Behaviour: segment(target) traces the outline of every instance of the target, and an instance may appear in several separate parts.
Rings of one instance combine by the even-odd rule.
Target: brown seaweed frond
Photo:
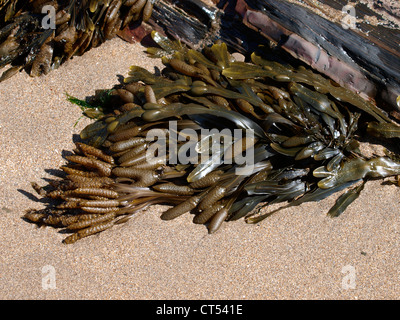
[[[79,1],[72,0],[66,1],[50,1],[32,0],[28,1],[10,0],[0,2],[0,68],[11,65],[0,77],[0,82],[9,78],[22,69],[26,69],[30,76],[38,76],[46,74],[55,69],[75,55],[81,55],[92,48],[96,47],[115,36],[117,32],[132,22],[147,21],[151,15],[153,4],[152,0],[127,1],[123,0],[101,0]]]
[[[161,55],[165,68],[160,75],[155,75],[140,67],[132,66],[122,86],[112,90],[113,108],[103,110],[101,117],[81,131],[81,137],[85,142],[76,144],[75,154],[67,157],[68,164],[62,167],[68,176],[45,188],[33,187],[42,196],[57,199],[61,202],[47,209],[27,212],[24,218],[39,224],[61,226],[74,233],[64,240],[69,243],[128,221],[134,214],[154,204],[162,204],[171,206],[160,216],[164,220],[171,220],[187,213],[194,214],[193,223],[207,225],[209,233],[217,231],[225,221],[243,218],[249,223],[257,223],[284,208],[326,198],[332,194],[352,187],[339,198],[328,214],[331,218],[340,215],[358,196],[367,180],[400,175],[400,163],[395,155],[369,158],[360,151],[360,132],[366,126],[367,132],[386,138],[399,138],[399,126],[373,104],[362,100],[354,93],[333,85],[328,79],[303,67],[297,69],[266,60],[260,52],[252,55],[251,62],[235,61],[224,43],[219,42],[201,51],[195,51],[152,33],[155,40],[161,42],[157,54]],[[259,214],[260,209],[281,202],[283,207]]]

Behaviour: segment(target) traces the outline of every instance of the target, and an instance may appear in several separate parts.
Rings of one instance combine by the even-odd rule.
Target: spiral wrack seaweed
[[[34,189],[42,196],[54,199],[57,203],[41,210],[29,210],[24,217],[34,223],[62,228],[71,233],[63,242],[70,243],[128,221],[132,215],[154,204],[171,205],[160,217],[164,220],[175,219],[186,213],[193,213],[193,223],[206,225],[209,233],[215,233],[225,221],[244,218],[247,223],[258,223],[277,211],[309,201],[318,201],[347,188],[327,215],[337,217],[358,197],[367,180],[400,175],[400,161],[397,155],[388,151],[386,156],[368,157],[360,151],[359,131],[366,126],[368,133],[386,139],[399,138],[399,125],[371,101],[364,100],[354,93],[333,83],[324,77],[304,67],[297,68],[264,59],[261,52],[253,53],[249,62],[235,61],[224,43],[218,42],[200,51],[193,50],[153,32],[152,36],[160,47],[147,50],[151,56],[161,58],[165,66],[160,75],[155,75],[140,67],[132,66],[123,84],[107,91],[107,100],[100,94],[87,107],[84,112],[95,106],[95,120],[81,132],[82,142],[77,143],[73,155],[67,157],[68,162],[62,169],[66,175],[44,187],[33,184]],[[281,207],[272,211],[262,210],[275,203],[283,203]]]

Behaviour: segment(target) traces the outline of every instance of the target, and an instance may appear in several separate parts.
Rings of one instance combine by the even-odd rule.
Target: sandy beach
[[[192,215],[187,214],[172,221],[162,221],[159,217],[165,207],[156,206],[138,214],[127,223],[69,245],[61,243],[65,235],[50,227],[41,228],[20,219],[27,208],[43,208],[44,204],[38,200],[30,185],[31,180],[43,186],[56,170],[67,161],[62,157],[74,147],[73,137],[91,121],[83,118],[74,126],[82,110],[66,101],[65,92],[82,99],[94,94],[95,89],[107,89],[118,83],[118,75],[127,75],[130,65],[140,65],[153,72],[155,65],[162,66],[159,61],[147,58],[140,44],[131,45],[116,38],[80,57],[76,57],[45,77],[31,78],[23,71],[0,85],[0,229],[0,299],[286,299],[398,299],[400,295],[399,247],[400,225],[400,188],[392,185],[383,187],[380,181],[368,182],[360,197],[339,217],[333,220],[325,215],[338,196],[333,196],[318,203],[309,203],[281,211],[257,225],[248,225],[242,220],[223,224],[222,229],[210,236],[205,226],[192,224]],[[52,271],[51,286],[46,280]]]

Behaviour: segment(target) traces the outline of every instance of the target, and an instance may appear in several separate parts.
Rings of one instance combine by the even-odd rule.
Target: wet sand
[[[65,235],[52,228],[39,228],[20,219],[27,208],[41,208],[45,205],[38,201],[30,185],[31,180],[43,185],[55,170],[67,161],[62,157],[73,148],[73,135],[78,133],[91,121],[82,118],[74,128],[82,110],[66,101],[65,92],[80,98],[93,95],[95,89],[108,89],[118,82],[117,74],[126,76],[130,65],[141,65],[154,72],[155,60],[146,58],[141,45],[130,45],[117,38],[65,64],[59,69],[42,78],[30,78],[24,71],[0,85],[0,191],[2,196],[0,200],[0,299],[335,299],[398,299],[400,294],[399,247],[400,217],[400,189],[395,186],[382,186],[380,181],[368,182],[360,197],[338,219],[327,218],[326,213],[335,200],[336,195],[317,203],[310,203],[281,211],[257,225],[247,225],[243,220],[227,223],[215,234],[208,235],[205,226],[192,224],[192,217],[188,214],[172,221],[162,221],[159,217],[165,207],[156,206],[138,214],[127,223],[69,245],[61,243]],[[54,279],[50,277],[47,265],[55,272]]]

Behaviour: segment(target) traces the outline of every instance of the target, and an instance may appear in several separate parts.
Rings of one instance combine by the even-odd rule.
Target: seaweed
[[[154,204],[162,204],[172,206],[161,215],[162,220],[175,219],[186,213],[194,214],[193,222],[206,225],[210,234],[216,232],[224,222],[243,218],[248,223],[258,223],[280,210],[312,201],[319,201],[333,194],[347,189],[328,213],[329,217],[338,217],[357,198],[368,180],[400,176],[400,163],[397,156],[388,152],[386,157],[373,156],[369,158],[359,150],[359,132],[365,127],[373,134],[381,133],[381,138],[398,138],[399,126],[386,114],[370,101],[365,101],[354,93],[333,84],[323,76],[303,67],[297,69],[264,59],[261,52],[251,55],[251,61],[236,62],[224,43],[218,42],[200,51],[195,51],[152,32],[153,39],[161,45],[157,50],[157,58],[162,58],[165,68],[161,75],[154,75],[142,68],[132,66],[125,81],[108,92],[106,97],[90,103],[69,97],[70,101],[77,104],[85,111],[96,106],[103,113],[80,133],[83,142],[76,143],[75,154],[67,157],[68,164],[61,168],[67,173],[67,177],[52,182],[48,192],[34,184],[36,191],[42,196],[60,200],[57,205],[43,210],[29,210],[24,217],[35,223],[61,227],[73,233],[63,241],[69,243],[128,221],[135,213]],[[283,206],[269,212],[260,210],[278,202]],[[114,101],[105,108],[100,105],[111,97]],[[152,56],[155,50],[148,49]]]

